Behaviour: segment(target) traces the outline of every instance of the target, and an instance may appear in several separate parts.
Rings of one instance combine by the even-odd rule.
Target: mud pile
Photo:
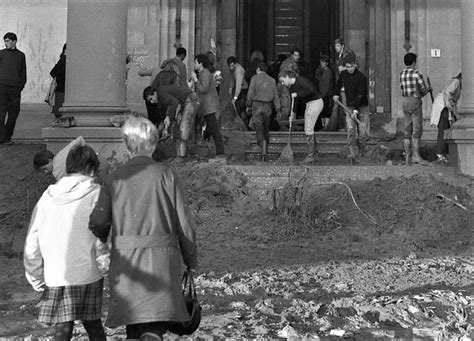
[[[188,163],[176,165],[170,165],[175,171],[184,183],[188,201],[192,208],[213,207],[234,207],[239,203],[246,202],[249,198],[249,191],[247,187],[247,179],[244,174],[232,168],[217,164],[193,162],[194,163]]]
[[[472,235],[474,231],[474,218],[472,198],[468,195],[466,189],[450,185],[430,175],[418,175],[408,178],[393,178],[383,179],[377,178],[371,181],[351,181],[330,185],[304,184],[310,187],[310,193],[300,200],[302,204],[298,212],[306,212],[299,221],[291,220],[291,226],[307,227],[294,230],[299,233],[311,235],[330,232],[341,229],[345,232],[346,237],[355,241],[360,239],[375,240],[386,244],[380,247],[395,250],[408,247],[411,251],[420,252],[428,249],[453,250],[469,247],[472,243]]]

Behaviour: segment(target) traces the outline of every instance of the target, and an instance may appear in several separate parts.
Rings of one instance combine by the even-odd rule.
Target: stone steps
[[[330,155],[341,155],[343,150],[346,146],[346,132],[316,132],[316,140],[318,152],[321,156]],[[279,157],[283,150],[287,146],[288,140],[288,132],[283,131],[272,131],[270,134],[270,139],[268,147],[268,156],[270,160]],[[306,154],[308,150],[307,145],[307,139],[305,133],[301,131],[292,132],[291,141],[291,147],[295,156],[302,156]],[[257,141],[255,132],[249,132],[250,136],[250,144],[245,152],[246,155],[249,160],[256,160],[260,158],[260,148]]]

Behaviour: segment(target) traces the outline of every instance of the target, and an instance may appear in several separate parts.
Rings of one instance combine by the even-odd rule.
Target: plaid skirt
[[[103,293],[103,279],[89,284],[72,286],[46,287],[39,305],[39,312],[38,321],[49,324],[78,320],[96,320],[101,318],[101,312]]]

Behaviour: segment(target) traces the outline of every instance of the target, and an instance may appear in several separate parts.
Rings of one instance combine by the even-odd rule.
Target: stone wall
[[[41,103],[43,102],[51,80],[49,73],[59,58],[63,45],[66,41],[67,0],[0,0],[0,33],[2,37],[7,32],[12,32],[16,33],[18,37],[17,48],[25,53],[27,65],[27,83],[22,94],[22,103]]]
[[[461,72],[461,23],[460,0],[410,0],[410,23],[410,42],[412,46],[410,51],[418,55],[417,67],[425,77],[429,75],[435,95],[454,76]],[[404,48],[405,40],[405,0],[391,0],[392,46],[391,50],[392,60],[392,84],[391,88],[392,104],[392,117],[403,117],[402,112],[399,82],[399,74],[404,67],[403,58],[406,52]],[[431,109],[431,101],[428,95],[423,101],[423,108],[424,118],[428,120]],[[440,49],[441,57],[431,57],[431,49]]]

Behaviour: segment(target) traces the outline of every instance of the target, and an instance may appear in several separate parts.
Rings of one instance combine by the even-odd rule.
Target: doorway
[[[321,54],[333,55],[331,44],[333,40],[339,36],[340,29],[339,16],[339,1],[326,0],[241,0],[240,7],[239,25],[241,25],[240,33],[238,37],[238,54],[242,62],[247,62],[253,50],[260,50],[264,55],[267,62],[271,62],[277,60],[280,54],[288,55],[292,49],[297,48],[302,51],[306,62],[314,69],[319,63],[319,58]]]

